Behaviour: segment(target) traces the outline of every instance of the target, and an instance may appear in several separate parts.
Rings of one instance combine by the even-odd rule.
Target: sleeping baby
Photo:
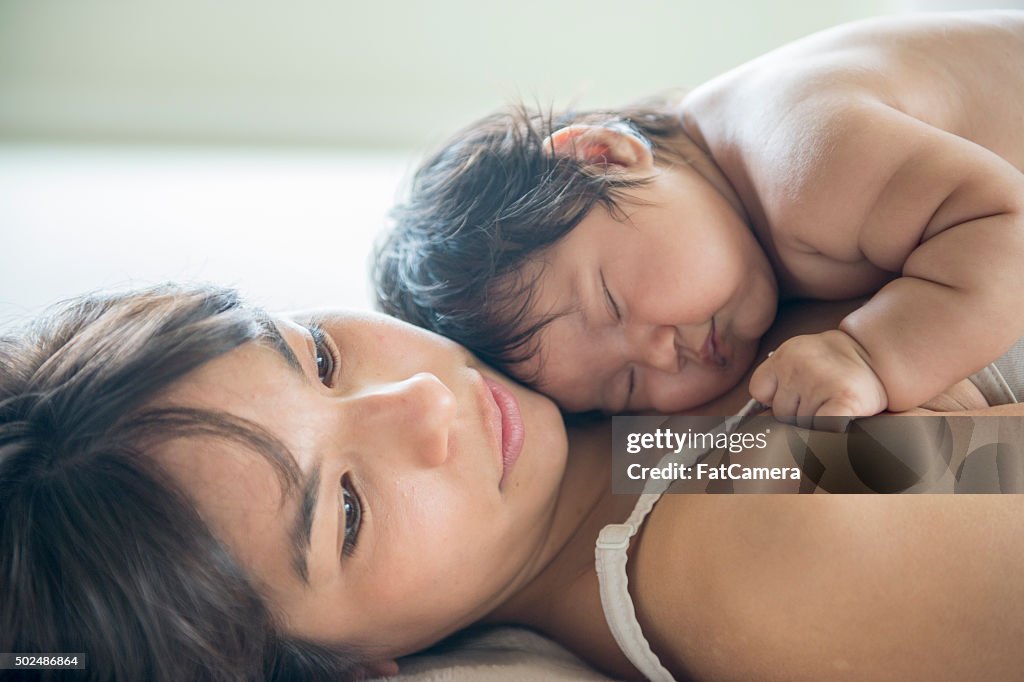
[[[871,297],[830,331],[792,338],[775,349],[751,375],[749,394],[781,415],[810,426],[825,416],[862,416],[914,407],[1004,356],[1024,335],[1024,124],[1024,12],[1008,11],[886,18],[846,25],[799,40],[739,67],[680,97],[664,97],[621,109],[544,114],[520,106],[487,117],[462,131],[417,171],[408,200],[395,210],[396,225],[378,250],[375,274],[379,303],[385,311],[454,338],[489,362],[555,398],[566,411],[679,411],[705,403],[735,385],[757,357],[759,339],[772,323],[779,299]]]

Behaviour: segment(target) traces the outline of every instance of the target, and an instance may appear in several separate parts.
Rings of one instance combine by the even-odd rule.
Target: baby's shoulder
[[[949,131],[961,120],[963,104],[953,93],[969,92],[968,105],[977,104],[979,80],[990,90],[1002,87],[1016,90],[1022,81],[1014,64],[1024,57],[1024,11],[990,11],[877,18],[846,24],[794,41],[729,71],[692,90],[682,102],[683,117],[699,129],[714,153],[724,151],[730,144],[748,153],[771,146],[772,154],[791,145],[795,133],[801,142],[828,141],[846,132],[849,114],[880,104]]]

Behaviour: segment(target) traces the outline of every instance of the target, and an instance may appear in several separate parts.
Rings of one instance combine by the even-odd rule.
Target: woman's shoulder
[[[908,676],[948,675],[953,670],[976,675],[977,659],[969,647],[994,647],[993,674],[1023,661],[998,628],[1019,627],[1019,614],[1024,605],[1024,588],[1003,589],[999,578],[1024,559],[1024,539],[1012,519],[1024,511],[1024,501],[1008,495],[968,499],[934,496],[674,495],[663,498],[644,529],[631,564],[631,585],[641,623],[653,649],[671,669],[700,678],[766,678],[766,661],[771,661],[771,677],[786,679],[831,677],[856,670],[870,678],[872,665],[881,666],[875,672],[895,676],[904,665]],[[940,616],[948,609],[993,625],[952,645],[947,643],[958,636]],[[894,642],[901,642],[913,656],[876,656]]]

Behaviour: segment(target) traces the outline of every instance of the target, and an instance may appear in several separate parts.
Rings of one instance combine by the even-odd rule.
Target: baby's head
[[[777,290],[771,268],[734,198],[701,170],[700,152],[688,139],[679,120],[667,107],[548,115],[517,108],[491,115],[459,133],[416,171],[408,200],[395,210],[395,227],[379,247],[375,267],[378,302],[384,311],[457,340],[488,362],[553,397],[566,411],[677,411],[700,405],[734,386],[752,362],[759,339],[774,318]]]

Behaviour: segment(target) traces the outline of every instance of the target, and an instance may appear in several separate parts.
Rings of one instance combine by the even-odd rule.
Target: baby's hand
[[[770,405],[776,417],[804,428],[839,430],[842,422],[827,418],[847,416],[869,416],[884,411],[887,406],[887,396],[884,386],[865,359],[865,351],[851,336],[839,330],[830,330],[822,333],[793,337],[777,348],[753,373],[749,386],[751,396],[765,405]]]

